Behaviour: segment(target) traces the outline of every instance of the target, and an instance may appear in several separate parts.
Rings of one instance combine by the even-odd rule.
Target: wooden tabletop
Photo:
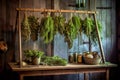
[[[30,65],[24,66],[20,68],[19,65],[18,65],[15,63],[9,63],[10,68],[14,71],[27,71],[40,70],[52,70],[65,69],[81,69],[88,68],[86,69],[93,68],[106,68],[117,67],[117,65],[115,64],[109,63],[94,65],[80,64],[68,64],[65,66],[52,66],[38,65]]]

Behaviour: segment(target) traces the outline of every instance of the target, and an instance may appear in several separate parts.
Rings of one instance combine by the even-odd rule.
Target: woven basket
[[[84,52],[83,57],[84,63],[87,64],[97,65],[98,64],[101,62],[101,56],[99,55],[96,57],[90,58],[86,56],[86,54],[91,53],[92,55],[99,54],[96,52]]]
[[[101,62],[101,58],[89,58],[84,56],[83,58],[86,65],[87,64],[96,65],[100,63]]]

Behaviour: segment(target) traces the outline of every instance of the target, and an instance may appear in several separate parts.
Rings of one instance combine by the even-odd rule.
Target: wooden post
[[[21,79],[18,80],[24,80],[24,76],[21,74],[19,74],[19,78]]]
[[[89,80],[89,78],[88,73],[84,73],[84,80]]]
[[[106,80],[109,80],[109,69],[107,69],[106,72]]]
[[[18,43],[19,47],[19,54],[20,62],[19,60],[20,64],[20,67],[22,67],[22,52],[21,39],[21,31],[20,18],[20,11],[18,11],[18,39],[19,45]],[[19,0],[19,9],[21,6],[21,0]]]
[[[98,28],[98,26],[96,18],[96,14],[93,14],[94,19],[96,27],[96,31],[97,33],[99,46],[101,53],[103,63],[105,63],[105,58],[103,49],[101,40]]]

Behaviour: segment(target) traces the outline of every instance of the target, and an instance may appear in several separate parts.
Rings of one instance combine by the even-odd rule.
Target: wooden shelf
[[[52,66],[38,65],[31,65],[25,66],[21,68],[19,67],[20,66],[15,64],[17,63],[9,63],[10,68],[14,71],[27,71],[40,70],[53,70],[66,69],[83,69],[88,68],[86,69],[93,68],[103,68],[110,67],[108,68],[113,67],[117,67],[117,65],[115,64],[110,63],[102,64],[95,65],[81,64],[68,64],[65,66]]]

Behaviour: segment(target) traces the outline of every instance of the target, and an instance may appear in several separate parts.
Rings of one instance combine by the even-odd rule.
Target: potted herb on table
[[[25,60],[28,62],[30,62],[35,65],[39,65],[41,60],[41,58],[44,53],[43,51],[35,50],[25,50],[24,52],[25,56]]]

